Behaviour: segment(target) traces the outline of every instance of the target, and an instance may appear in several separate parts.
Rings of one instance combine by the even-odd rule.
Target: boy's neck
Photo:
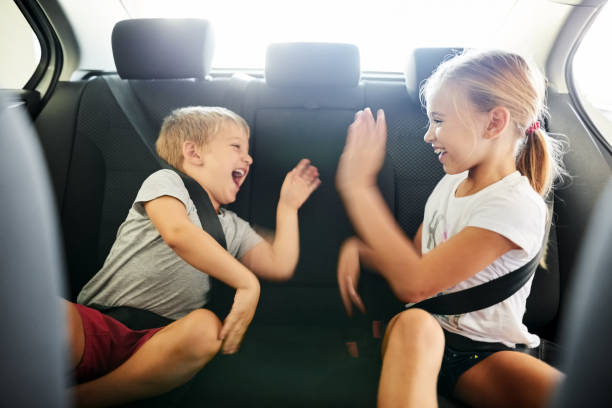
[[[216,213],[219,213],[220,209],[220,203],[215,200],[214,197],[206,186],[202,176],[191,171],[187,168],[183,168],[181,171],[186,175],[190,177],[195,180],[198,184],[207,194],[214,208]]]

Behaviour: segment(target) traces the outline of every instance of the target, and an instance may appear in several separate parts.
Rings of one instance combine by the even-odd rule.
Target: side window
[[[20,89],[24,87],[34,72],[39,63],[41,55],[40,45],[35,34],[17,6],[13,1],[2,1],[0,4],[0,53],[2,60],[0,67],[0,88]]]
[[[610,41],[612,37],[612,6],[606,3],[584,37],[577,50],[573,60],[572,70],[573,74],[573,81],[581,103],[595,126],[611,147],[612,145],[612,55],[609,51]]]

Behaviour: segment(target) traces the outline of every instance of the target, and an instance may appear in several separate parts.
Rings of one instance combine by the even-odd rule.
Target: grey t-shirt
[[[77,297],[77,302],[84,305],[117,306],[129,306],[151,311],[168,318],[178,319],[207,303],[207,295],[210,288],[209,276],[190,265],[181,258],[165,243],[144,209],[144,203],[165,195],[177,198],[185,205],[190,220],[199,227],[201,226],[197,211],[180,176],[172,170],[159,170],[147,178],[141,187],[125,221],[119,227],[116,239],[102,268],[83,288]],[[229,254],[239,259],[263,239],[247,223],[230,210],[220,209],[219,219],[225,234]]]

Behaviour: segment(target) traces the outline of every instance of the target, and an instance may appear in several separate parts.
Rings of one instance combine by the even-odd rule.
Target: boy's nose
[[[254,162],[253,161],[252,157],[248,154],[246,154],[243,158],[244,161],[249,165],[250,165]]]

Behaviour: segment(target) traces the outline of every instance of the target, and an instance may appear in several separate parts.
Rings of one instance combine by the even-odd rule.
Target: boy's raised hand
[[[336,186],[341,193],[352,186],[359,187],[376,185],[376,177],[382,166],[385,157],[387,131],[384,110],[378,110],[376,121],[369,107],[356,113],[354,121],[348,128],[346,143],[340,159],[336,175]]]
[[[318,170],[315,166],[311,165],[309,159],[302,159],[295,168],[290,171],[286,176],[282,185],[280,195],[279,204],[284,204],[295,210],[299,209],[311,194],[321,183]]]

